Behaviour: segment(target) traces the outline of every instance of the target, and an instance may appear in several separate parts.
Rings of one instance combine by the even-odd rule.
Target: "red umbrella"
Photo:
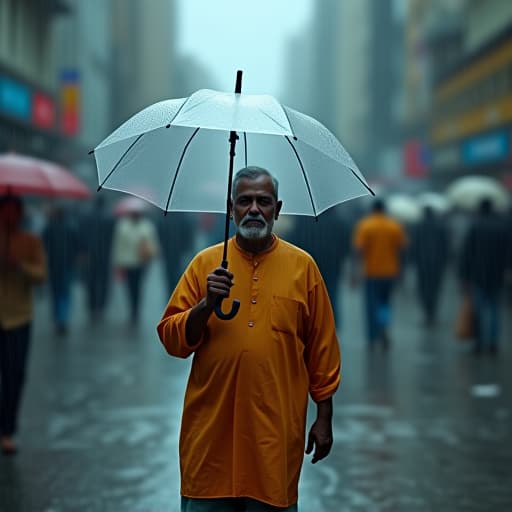
[[[12,194],[16,195],[31,194],[51,197],[86,198],[91,195],[89,188],[81,181],[68,171],[56,163],[13,153],[0,155],[0,195]]]

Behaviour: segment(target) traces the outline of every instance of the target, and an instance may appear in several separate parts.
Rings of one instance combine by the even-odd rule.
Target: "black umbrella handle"
[[[235,317],[239,310],[240,306],[240,301],[235,299],[233,301],[231,311],[228,313],[224,313],[222,310],[222,303],[224,299],[223,297],[218,297],[214,309],[215,313],[218,318],[222,320],[229,320]],[[221,266],[227,270],[228,263],[226,259],[223,259]]]

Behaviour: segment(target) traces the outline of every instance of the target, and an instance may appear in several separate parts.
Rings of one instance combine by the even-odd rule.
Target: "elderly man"
[[[231,208],[237,230],[227,249],[230,271],[218,266],[222,256],[222,243],[201,251],[191,262],[177,286],[158,326],[159,337],[169,354],[185,358],[194,353],[185,399],[180,438],[180,451],[182,511],[254,511],[297,510],[299,476],[303,460],[308,393],[317,405],[317,416],[309,432],[306,453],[313,453],[313,464],[327,456],[332,446],[332,398],[340,382],[340,354],[332,309],[323,279],[314,261],[307,253],[280,239],[271,231],[281,209],[283,201],[278,200],[278,182],[268,171],[257,167],[247,167],[238,172],[234,178]],[[231,296],[241,300],[240,310],[232,320],[224,321],[212,315],[217,299]]]

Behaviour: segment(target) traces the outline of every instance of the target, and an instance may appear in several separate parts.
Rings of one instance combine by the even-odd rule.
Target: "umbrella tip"
[[[96,191],[98,192],[101,191],[102,187],[102,185],[100,185],[98,186]]]
[[[94,149],[93,149],[89,151],[88,154],[89,155],[93,154],[94,153]]]

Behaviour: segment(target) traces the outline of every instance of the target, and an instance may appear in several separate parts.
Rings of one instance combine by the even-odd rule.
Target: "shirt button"
[[[248,324],[249,327],[253,327],[254,326],[254,322],[253,321],[249,321]]]
[[[256,261],[253,262],[254,267],[257,267],[258,266],[258,262]]]
[[[256,298],[252,298],[251,301],[252,304],[256,304],[257,302]]]
[[[253,281],[258,281],[258,277],[257,276],[253,276],[252,280],[253,278]]]

